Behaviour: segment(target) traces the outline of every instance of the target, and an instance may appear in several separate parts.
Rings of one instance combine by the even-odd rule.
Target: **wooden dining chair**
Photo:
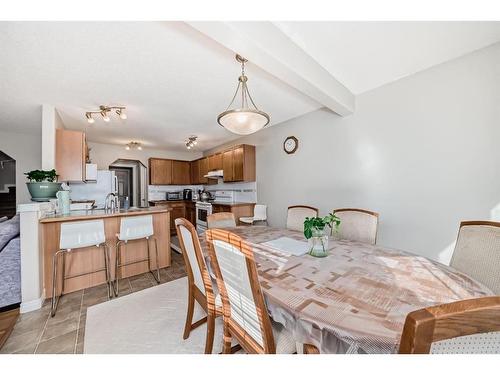
[[[341,209],[336,209],[332,212],[340,219],[339,234],[340,239],[357,241],[374,245],[376,244],[379,214],[378,213],[362,209],[352,208],[343,208]]]
[[[206,322],[207,324],[207,330],[205,348],[205,354],[212,353],[215,329],[215,318],[222,315],[222,303],[219,295],[215,293],[213,287],[210,275],[207,269],[197,233],[195,227],[187,220],[183,218],[177,218],[175,221],[176,229],[180,245],[186,268],[188,279],[188,306],[183,338],[187,340],[191,331]],[[195,300],[203,308],[207,316],[192,324]]]
[[[308,217],[317,217],[319,213],[318,209],[313,207],[302,205],[295,205],[293,206],[289,206],[287,211],[287,215],[286,228],[291,230],[304,231],[304,220]]]
[[[236,227],[236,223],[235,218],[233,213],[229,212],[219,212],[221,213],[216,213],[212,214],[207,217],[207,224],[208,228],[234,228]]]
[[[228,354],[232,352],[231,343],[233,337],[247,353],[295,353],[296,345],[292,336],[281,324],[274,322],[270,319],[261,289],[251,246],[235,234],[219,229],[209,229],[206,233],[212,267],[215,273],[219,290],[222,298],[224,329],[223,353]]]
[[[408,314],[404,326],[399,349],[399,354],[500,354],[500,296],[493,296],[459,301],[430,307],[415,311]]]
[[[465,221],[461,223],[454,252],[450,264],[450,266],[466,274],[476,280],[481,282],[494,292],[495,294],[500,295],[500,223],[488,221]]]

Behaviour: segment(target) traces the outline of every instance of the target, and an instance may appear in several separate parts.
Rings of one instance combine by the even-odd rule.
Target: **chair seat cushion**
[[[296,343],[291,333],[285,329],[285,327],[279,323],[273,321],[272,326],[275,343],[276,349],[276,354],[292,354],[296,352]]]
[[[239,220],[240,221],[248,224],[252,224],[254,220],[253,221],[253,217],[240,217]]]

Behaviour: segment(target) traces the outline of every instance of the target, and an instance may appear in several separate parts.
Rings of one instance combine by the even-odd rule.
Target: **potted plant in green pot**
[[[329,235],[333,233],[333,231],[337,231],[340,224],[340,219],[333,213],[323,217],[313,217],[311,218],[307,217],[304,222],[304,234],[309,244],[309,254],[316,257],[324,257],[328,255]]]
[[[39,170],[35,170],[25,173],[28,179],[27,186],[30,193],[33,201],[47,201],[52,198],[55,198],[57,191],[59,191],[61,187],[61,183],[57,182],[57,175],[55,169],[49,171]]]

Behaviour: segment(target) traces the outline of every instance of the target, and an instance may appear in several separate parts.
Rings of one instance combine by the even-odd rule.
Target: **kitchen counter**
[[[150,240],[150,250],[146,239],[128,241],[125,245],[121,254],[123,266],[120,271],[119,277],[127,277],[144,273],[149,271],[148,262],[143,260],[149,250],[151,253],[151,266],[154,270],[158,261],[160,269],[171,265],[170,231],[170,218],[172,209],[168,207],[134,208],[127,210],[105,210],[101,209],[73,211],[66,215],[56,214],[46,214],[39,220],[43,269],[43,284],[46,299],[52,296],[52,265],[53,256],[59,249],[59,245],[61,226],[66,222],[102,219],[104,223],[105,237],[109,252],[111,278],[115,279],[115,261],[116,257],[117,235],[120,231],[121,221],[124,217],[143,215],[152,215],[153,221],[154,237],[157,241]],[[97,271],[87,275],[82,274],[91,270],[98,270],[104,268],[104,262],[101,250],[93,246],[72,251],[67,256],[70,260],[65,263],[66,275],[74,275],[65,281],[63,292],[67,293],[106,283],[104,272]],[[58,276],[57,289],[58,295],[62,288],[61,275]],[[154,247],[157,242],[159,259],[156,259]],[[139,260],[139,263],[132,263]]]
[[[169,212],[171,208],[165,207],[150,207],[146,208],[132,208],[128,210],[121,209],[119,210],[106,210],[102,209],[84,210],[76,210],[72,211],[68,214],[46,214],[40,219],[40,223],[61,222],[81,220],[107,218],[112,217],[133,216]]]

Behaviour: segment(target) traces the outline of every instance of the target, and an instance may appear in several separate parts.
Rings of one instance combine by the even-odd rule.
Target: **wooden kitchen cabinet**
[[[172,184],[173,179],[172,178],[172,160],[168,159],[150,158],[149,161],[149,179],[151,185],[168,185]]]
[[[208,158],[201,158],[203,159],[199,159],[199,178],[198,183],[201,184],[206,184],[208,181],[209,180],[205,177],[203,176],[207,175],[208,171]]]
[[[171,203],[168,205],[171,209],[170,216],[170,223],[171,233],[174,234],[176,233],[175,220],[175,219],[179,218],[183,218],[186,217],[186,209],[185,205],[182,201],[181,203]]]
[[[191,183],[190,172],[190,164],[188,161],[184,161],[172,160],[172,185],[188,185]]]
[[[199,166],[199,160],[195,160],[190,162],[191,183],[192,184],[199,184],[200,171]]]
[[[58,175],[58,182],[82,182],[86,180],[86,152],[87,152],[85,132],[60,129],[56,129],[55,165],[55,168]]]
[[[255,146],[247,145],[240,145],[226,151],[222,155],[222,161],[224,177],[223,176],[224,182],[244,182],[255,181],[256,175]]]
[[[213,155],[208,156],[208,171],[211,171],[220,170],[223,168],[222,161],[222,153],[218,153]]]
[[[186,209],[186,219],[196,226],[196,210],[195,203],[193,202],[187,202],[185,203]]]

